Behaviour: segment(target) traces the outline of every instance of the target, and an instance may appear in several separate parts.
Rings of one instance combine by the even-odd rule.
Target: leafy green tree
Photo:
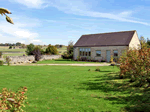
[[[12,49],[12,45],[11,46],[10,44],[9,49]]]
[[[148,48],[150,48],[150,41],[147,37],[147,40]]]
[[[27,47],[26,54],[29,55],[35,55],[31,52],[33,51],[35,47],[34,44],[30,43],[32,44],[27,45]]]
[[[47,48],[46,49],[45,53],[50,54],[54,54],[54,55],[58,54],[58,51],[56,47],[49,44]]]
[[[16,46],[21,46],[21,44],[22,43],[18,42],[17,41]]]

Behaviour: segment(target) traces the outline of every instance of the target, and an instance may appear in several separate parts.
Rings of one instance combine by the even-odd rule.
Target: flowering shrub
[[[27,99],[27,96],[24,96],[24,95],[27,90],[27,88],[25,87],[23,87],[19,89],[22,89],[20,90],[18,89],[17,93],[10,91],[7,90],[7,88],[3,88],[2,91],[2,93],[0,93],[0,110],[2,110],[2,112],[6,110],[10,110],[12,112],[17,112],[24,111],[20,108],[23,106],[24,107],[26,106],[23,104],[25,99]]]
[[[148,48],[146,44],[142,43],[141,45],[141,49],[131,49],[126,52],[121,56],[119,60],[120,66],[119,65],[120,70],[120,74],[119,74],[121,78],[125,77],[129,77],[131,80],[131,82],[135,81],[138,82],[139,86],[141,86],[147,83],[150,85],[150,48]]]

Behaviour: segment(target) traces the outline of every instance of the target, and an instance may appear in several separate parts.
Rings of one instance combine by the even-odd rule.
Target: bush
[[[135,50],[137,49],[131,49],[126,52],[121,56],[119,60],[120,66],[119,65],[120,71],[120,76],[125,77],[129,77],[131,79],[130,82],[135,81],[139,82],[141,84],[138,86],[141,86],[147,83],[150,85],[149,79],[150,77],[150,58],[149,60],[150,54],[150,49],[149,47],[148,49],[146,44],[142,42],[141,45],[141,49]]]
[[[9,49],[12,49],[12,46],[9,46]]]
[[[6,62],[8,65],[9,67],[11,59],[7,56],[6,57]]]
[[[27,46],[26,54],[29,55],[34,55],[32,51],[33,51],[35,47],[34,44],[30,43],[32,44],[28,45]]]
[[[46,49],[45,53],[49,54],[53,54],[54,55],[58,54],[57,48],[56,47],[49,44],[47,48]]]
[[[85,57],[81,57],[81,61],[86,61],[88,59]]]
[[[67,48],[67,53],[64,53],[62,56],[63,59],[73,59],[73,42],[70,42]]]
[[[38,61],[40,60],[41,56],[41,50],[39,46],[36,46],[32,52],[32,54],[36,55],[35,56],[35,60]]]
[[[3,62],[4,61],[0,60],[0,66],[3,66]]]
[[[98,67],[94,70],[96,71],[100,71],[100,68]]]
[[[79,56],[77,56],[77,60],[80,61],[81,57]]]
[[[3,55],[1,51],[0,53],[0,57]]]
[[[20,87],[17,92],[17,93],[10,91],[7,90],[7,88],[3,88],[2,91],[2,93],[0,93],[0,110],[2,110],[2,112],[7,111],[5,110],[10,110],[10,112],[18,112],[23,111],[21,108],[22,106],[25,107],[24,102],[25,104],[24,100],[27,99],[27,96],[24,96],[24,95],[27,90],[27,88],[25,87]],[[20,89],[22,90],[19,90]]]
[[[101,60],[101,62],[107,62],[105,60]]]

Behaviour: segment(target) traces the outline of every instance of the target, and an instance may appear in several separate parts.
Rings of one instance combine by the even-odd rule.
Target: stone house
[[[73,47],[74,54],[73,55],[74,60],[75,60],[79,57],[85,57],[92,60],[100,60],[98,61],[104,60],[108,62],[110,62],[111,55],[112,56],[115,58],[113,59],[117,58],[122,55],[123,52],[127,49],[135,48],[135,49],[139,48],[140,43],[136,30],[132,30],[134,31],[126,31],[114,32],[106,33],[92,34],[82,35]]]

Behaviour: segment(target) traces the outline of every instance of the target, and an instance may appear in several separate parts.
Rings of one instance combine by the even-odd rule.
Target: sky
[[[74,41],[74,45],[80,37],[84,34],[90,34],[101,33],[112,32],[123,31],[136,30],[138,34],[138,37],[142,36],[146,39],[150,39],[150,13],[149,15],[150,9],[150,0],[91,0],[34,0],[0,0],[0,7],[8,9],[13,14],[6,14],[13,19],[14,25],[7,22],[4,15],[0,17],[0,43],[13,43],[20,42],[26,44],[32,43],[36,45],[46,45],[50,44],[53,45],[57,44],[68,45],[69,41]]]

